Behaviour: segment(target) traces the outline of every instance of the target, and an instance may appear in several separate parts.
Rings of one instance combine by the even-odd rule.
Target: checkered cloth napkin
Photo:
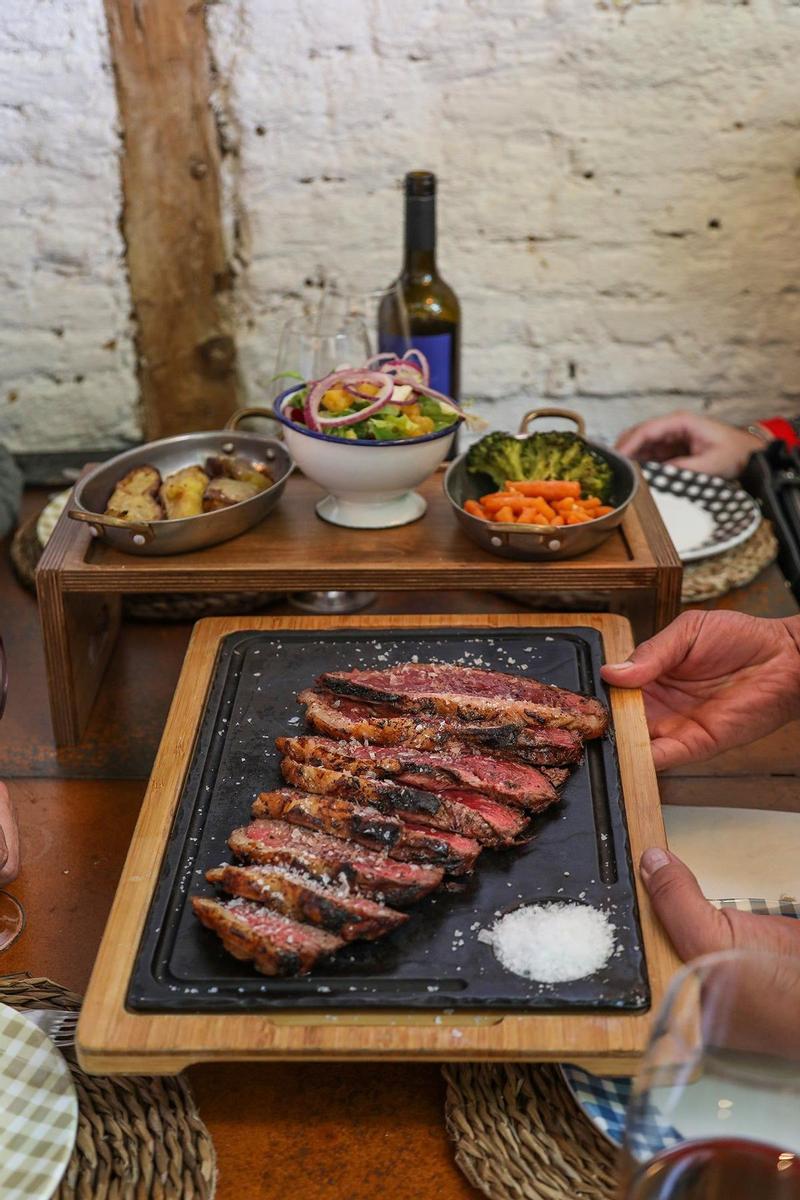
[[[628,1078],[598,1077],[571,1065],[564,1064],[561,1069],[566,1083],[579,1105],[597,1128],[613,1143],[620,1146],[624,1136],[626,1117],[632,1090],[632,1080]],[[650,1106],[639,1123],[638,1144],[633,1148],[638,1157],[645,1158],[673,1146],[682,1140],[674,1128],[663,1120],[657,1110]],[[777,915],[800,918],[800,904],[788,899],[772,902],[761,899],[725,899],[712,902],[719,908],[732,908],[761,915]]]
[[[78,1114],[77,1098],[67,1062],[46,1036],[13,1008],[0,1004],[0,1195],[6,1200],[41,1200],[52,1195],[70,1158],[76,1135]]]

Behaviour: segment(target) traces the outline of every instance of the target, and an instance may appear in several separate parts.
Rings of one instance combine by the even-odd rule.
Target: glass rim
[[[288,334],[303,336],[304,340],[310,343],[328,341],[334,338],[348,336],[350,331],[345,327],[350,324],[361,326],[368,338],[368,332],[365,318],[360,314],[354,313],[343,316],[331,316],[328,320],[324,317],[318,321],[316,317],[292,317],[286,320],[281,330],[280,341]]]
[[[22,904],[14,895],[0,887],[0,899],[4,898],[9,901],[17,910],[19,917],[19,924],[14,934],[8,942],[0,946],[0,954],[11,948],[18,940],[26,928],[27,916],[24,908]]]

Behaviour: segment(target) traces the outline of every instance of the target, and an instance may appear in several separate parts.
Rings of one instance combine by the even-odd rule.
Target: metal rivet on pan
[[[275,457],[275,451],[269,448],[266,452],[266,456],[267,460],[273,460]]]
[[[144,545],[146,540],[143,534],[134,534],[132,539],[134,544],[139,545]]]
[[[89,525],[89,532],[92,537],[99,537],[99,532],[98,528],[93,525]]]
[[[489,539],[492,546],[498,547],[502,546],[502,539],[498,536],[493,536]]]
[[[559,540],[553,539],[548,542],[548,549],[554,551],[560,549],[561,544]]]
[[[230,442],[225,442],[222,447],[222,451],[225,453],[232,453],[235,448],[234,443]]]

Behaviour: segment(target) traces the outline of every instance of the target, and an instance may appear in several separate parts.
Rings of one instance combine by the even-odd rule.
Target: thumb
[[[654,909],[681,959],[686,961],[701,955],[728,948],[732,945],[731,928],[723,913],[706,900],[694,875],[685,864],[670,852],[660,848],[651,848],[644,852],[640,861],[640,875],[648,892]]]
[[[698,624],[705,616],[704,612],[691,611],[683,614],[652,638],[638,646],[626,662],[615,664],[607,664],[601,668],[601,676],[609,684],[624,688],[640,688],[669,672],[685,658],[697,635]]]

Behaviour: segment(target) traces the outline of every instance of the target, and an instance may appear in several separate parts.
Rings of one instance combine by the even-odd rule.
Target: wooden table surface
[[[8,780],[21,821],[24,870],[12,889],[23,903],[29,920],[23,938],[0,959],[0,971],[42,974],[80,992],[85,988],[123,861],[188,638],[191,625],[126,624],[83,745],[63,752],[53,748],[35,600],[14,579],[4,545],[0,562],[0,628],[9,656],[10,684],[7,714],[0,727],[0,777]],[[478,1196],[455,1167],[443,1120],[444,1091],[438,1067],[419,1065],[336,1065],[229,1064],[194,1067],[188,1073],[202,1115],[213,1136],[219,1159],[219,1200],[277,1200],[288,1194],[316,1200],[460,1200]],[[755,745],[663,779],[662,795],[668,803],[799,809],[800,729],[794,725]],[[495,595],[453,592],[426,596],[385,592],[370,612],[513,612],[522,607]],[[798,610],[775,567],[753,585],[726,596],[721,605],[765,616],[787,615]],[[42,493],[25,497],[28,512],[42,506]],[[292,612],[280,604],[269,612]]]

